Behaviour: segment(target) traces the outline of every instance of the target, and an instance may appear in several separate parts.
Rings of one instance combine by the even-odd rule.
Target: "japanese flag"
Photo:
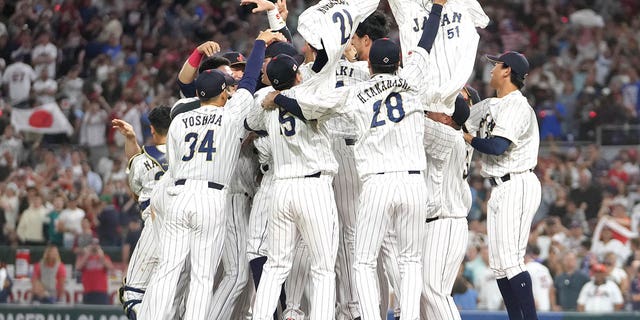
[[[11,123],[17,131],[32,132],[46,134],[54,134],[65,133],[70,136],[73,132],[73,128],[59,107],[56,103],[47,103],[34,108],[23,109],[17,108],[13,108],[11,115]]]

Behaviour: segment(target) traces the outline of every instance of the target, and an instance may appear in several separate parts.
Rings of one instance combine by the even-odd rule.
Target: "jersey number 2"
[[[402,96],[396,92],[392,92],[384,101],[387,112],[387,118],[392,122],[397,123],[401,121],[405,116],[405,112],[402,105]],[[385,120],[379,120],[378,118],[383,101],[378,99],[373,105],[373,109],[374,113],[371,124],[371,129],[385,124]],[[396,115],[394,111],[397,111],[397,115]]]
[[[216,150],[214,146],[214,130],[208,130],[201,141],[197,151],[200,153],[206,153],[206,161],[211,161]],[[182,157],[182,161],[188,161],[192,159],[195,154],[195,150],[198,139],[198,133],[192,132],[185,135],[185,142],[191,142],[189,149],[189,154]]]
[[[350,40],[350,36],[353,26],[353,21],[351,16],[349,12],[345,9],[341,10],[344,14],[344,15],[340,12],[335,12],[332,17],[334,23],[340,23],[341,37],[341,45],[345,44]],[[348,20],[348,29],[345,23],[345,14]]]

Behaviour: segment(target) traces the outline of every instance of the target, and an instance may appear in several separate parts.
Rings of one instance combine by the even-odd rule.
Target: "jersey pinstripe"
[[[489,23],[489,19],[483,11],[479,3],[475,0],[449,0],[443,8],[440,27],[432,48],[430,58],[432,59],[429,72],[426,77],[429,90],[423,101],[429,111],[444,112],[452,115],[455,99],[458,93],[468,80],[471,75],[475,61],[479,38],[476,27],[483,28]],[[403,57],[407,57],[408,50],[416,47],[423,31],[424,25],[431,10],[432,2],[424,0],[390,0],[389,3],[399,28]]]
[[[325,121],[303,121],[288,113],[280,110],[264,111],[260,105],[265,95],[274,89],[265,87],[265,93],[257,94],[253,108],[247,116],[247,124],[251,129],[268,131],[273,149],[274,175],[276,179],[281,179],[302,177],[320,172],[332,175],[337,172],[337,163],[331,150],[330,137]],[[284,92],[289,96],[296,97],[295,88]]]
[[[426,118],[425,125],[424,143],[427,160],[427,166],[425,173],[427,188],[430,192],[429,200],[427,206],[427,218],[440,217],[455,217],[459,218],[466,217],[471,206],[471,193],[470,188],[464,176],[466,167],[466,145],[461,132],[441,123]]]
[[[319,101],[317,97],[301,96],[298,101],[307,119],[329,118],[336,113],[348,114],[357,127],[358,137],[355,147],[358,171],[361,178],[380,172],[423,170],[425,166],[424,148],[422,140],[424,131],[423,122],[423,111],[419,96],[427,67],[428,52],[418,47],[412,54],[408,64],[398,75],[384,74],[376,75],[369,80],[349,87],[338,88],[334,94]],[[404,161],[397,161],[400,157]]]
[[[138,202],[149,200],[151,196],[151,192],[154,188],[157,182],[164,173],[164,171],[157,163],[144,153],[140,153],[131,159],[127,168],[128,180],[131,191],[138,196]],[[156,145],[159,151],[166,152],[166,145]]]
[[[246,90],[242,89],[237,91],[224,107],[202,107],[177,115],[171,123],[167,139],[168,150],[167,158],[171,168],[170,172],[174,179],[186,179],[210,181],[224,185],[228,185],[236,166],[240,147],[240,142],[245,133],[242,122],[253,100],[253,96]],[[229,124],[222,125],[223,121]],[[204,167],[203,164],[211,164]]]
[[[498,98],[487,99],[473,106],[467,124],[470,132],[475,133],[478,138],[487,138],[498,136],[505,138],[512,142],[508,149],[503,155],[497,156],[480,153],[480,158],[483,163],[481,173],[484,177],[501,177],[509,173],[519,173],[533,169],[537,163],[539,144],[539,132],[536,115],[526,98],[517,90],[500,99]]]

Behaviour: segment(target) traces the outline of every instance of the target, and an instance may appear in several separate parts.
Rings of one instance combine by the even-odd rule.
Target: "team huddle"
[[[323,0],[301,13],[297,30],[306,42],[303,56],[291,44],[291,34],[277,6],[266,0],[242,0],[258,5],[254,12],[266,11],[271,29],[259,33],[248,59],[235,51],[219,57],[220,45],[208,41],[194,50],[177,77],[184,97],[172,107],[155,107],[149,114],[154,145],[139,147],[127,123],[116,119],[112,124],[126,136],[125,152],[129,157],[129,185],[137,197],[145,224],[129,265],[119,296],[129,319],[367,319],[386,319],[391,289],[399,301],[393,316],[404,319],[461,319],[450,292],[467,247],[468,230],[466,217],[472,203],[467,177],[472,154],[477,151],[482,162],[481,172],[494,186],[487,210],[490,263],[511,319],[537,319],[530,278],[523,262],[531,221],[541,199],[540,184],[534,172],[539,144],[536,116],[520,91],[530,67],[525,57],[515,51],[487,57],[495,66],[490,79],[497,96],[481,101],[474,89],[464,86],[472,73],[480,37],[475,29],[487,27],[489,20],[476,0],[388,0],[399,29],[400,45],[388,39],[389,19],[377,10],[380,0]]]

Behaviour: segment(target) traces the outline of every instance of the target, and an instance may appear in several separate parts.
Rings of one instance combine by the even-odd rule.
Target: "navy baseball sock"
[[[509,280],[511,287],[513,293],[518,300],[522,313],[524,320],[537,320],[537,314],[533,295],[532,290],[532,283],[530,275],[528,271],[524,271]]]
[[[510,320],[523,320],[521,309],[518,299],[515,295],[511,287],[510,281],[506,277],[504,278],[497,279],[497,283],[504,301],[508,314]]]

